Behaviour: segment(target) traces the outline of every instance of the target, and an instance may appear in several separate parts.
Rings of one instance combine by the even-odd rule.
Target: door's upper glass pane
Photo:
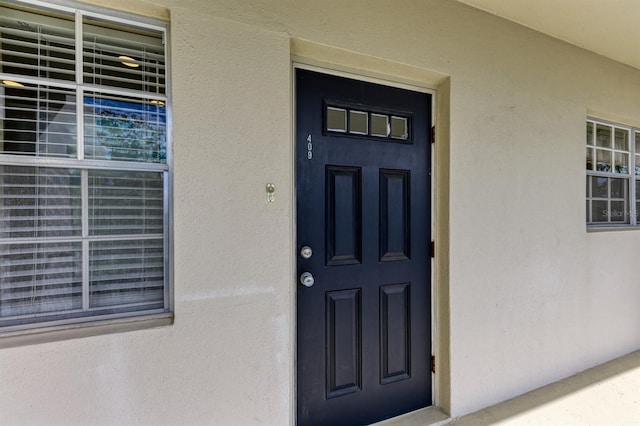
[[[405,140],[408,139],[408,119],[404,117],[400,117],[392,116],[391,119],[391,132],[390,137],[397,139],[401,139]]]
[[[326,130],[336,132],[347,132],[347,111],[346,109],[331,107],[327,107],[326,112]]]
[[[353,134],[368,135],[368,114],[367,112],[351,110],[349,113],[349,132]]]
[[[389,116],[381,114],[375,114],[371,113],[371,135],[373,136],[388,137],[390,133]]]

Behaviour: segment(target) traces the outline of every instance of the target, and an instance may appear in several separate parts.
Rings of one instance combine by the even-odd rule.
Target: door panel
[[[351,393],[361,391],[361,356],[362,352],[361,341],[361,302],[359,289],[353,289],[327,293],[326,307],[327,331],[326,347],[327,351],[326,369],[327,399]]]
[[[298,276],[308,271],[315,279],[310,287],[297,283],[297,421],[299,425],[366,424],[423,407],[431,403],[430,262],[428,249],[430,240],[430,95],[303,70],[296,70],[296,171]],[[306,245],[312,249],[312,256],[303,256],[301,251]]]
[[[381,359],[381,383],[385,384],[410,378],[411,353],[410,348],[410,297],[409,293],[410,287],[408,283],[392,285],[384,285],[380,287]]]
[[[409,189],[410,171],[386,170],[381,170],[379,194],[380,203],[380,227],[379,231],[380,239],[380,261],[401,261],[410,260],[410,193]]]
[[[334,266],[338,265],[357,264],[361,263],[361,171],[359,167],[326,166],[326,227],[326,251],[327,265]]]

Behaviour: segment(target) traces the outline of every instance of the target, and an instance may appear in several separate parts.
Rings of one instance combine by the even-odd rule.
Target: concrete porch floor
[[[589,425],[593,426],[640,425],[640,350],[590,369],[560,381],[532,391],[512,399],[459,418],[447,418],[445,414],[433,407],[383,422],[379,426],[436,426],[444,425],[467,426],[498,425]]]

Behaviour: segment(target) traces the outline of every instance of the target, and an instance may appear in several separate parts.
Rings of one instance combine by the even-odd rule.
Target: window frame
[[[75,66],[75,81],[0,72],[0,80],[16,80],[29,84],[51,86],[75,91],[76,107],[76,145],[78,153],[75,157],[57,157],[0,153],[0,165],[51,168],[68,168],[86,172],[106,170],[126,172],[153,172],[161,174],[163,179],[162,245],[163,255],[163,308],[125,311],[115,313],[93,314],[83,308],[83,314],[74,317],[19,323],[0,327],[0,348],[24,344],[34,343],[32,337],[46,331],[49,336],[46,340],[53,340],[114,332],[172,324],[174,307],[173,264],[173,167],[172,144],[171,66],[169,47],[169,22],[96,6],[86,5],[64,0],[54,4],[37,0],[3,0],[1,5],[22,7],[28,10],[36,10],[47,17],[56,12],[69,14],[74,16]],[[86,159],[84,155],[85,133],[85,93],[96,95],[114,95],[140,102],[160,101],[164,109],[165,119],[166,156],[164,162],[146,162],[100,159]],[[84,25],[86,17],[128,28],[134,27],[140,30],[150,30],[161,33],[164,55],[164,93],[136,91],[128,89],[84,83]],[[82,298],[87,299],[89,276],[84,276],[89,268],[88,255],[83,254],[82,266],[83,272]],[[83,233],[80,240],[89,245],[91,241],[102,241],[99,235],[91,235]],[[83,228],[89,227],[86,207],[82,207]],[[84,189],[82,196],[83,205],[88,203],[89,196]],[[2,244],[12,244],[12,237],[2,239]],[[42,317],[55,317],[61,310]],[[49,110],[37,108],[36,114]],[[142,235],[132,240],[142,240],[146,237]],[[38,242],[37,236],[29,241]]]
[[[636,157],[640,157],[640,151],[636,150],[636,139],[640,137],[640,127],[588,116],[585,123],[593,127],[593,143],[589,144],[585,137],[585,149],[591,149],[593,153],[592,161],[597,164],[597,149],[601,148],[611,152],[611,160],[612,171],[599,171],[586,168],[586,192],[585,200],[586,226],[588,231],[636,229],[640,229],[640,209],[636,191],[640,191],[640,167],[636,167]],[[618,201],[621,199],[612,197],[610,192],[608,198],[593,197],[593,191],[589,192],[590,188],[589,181],[591,177],[613,179],[622,179],[626,181],[625,185],[627,193],[625,213],[629,219],[622,221],[595,222],[588,219],[593,219],[592,214],[589,210],[594,199]],[[611,147],[597,147],[597,125],[605,126],[611,128]],[[616,162],[615,153],[628,153],[627,173],[615,173]],[[617,129],[628,133],[628,150],[620,150],[615,147],[615,133]],[[590,157],[586,156],[587,163]]]

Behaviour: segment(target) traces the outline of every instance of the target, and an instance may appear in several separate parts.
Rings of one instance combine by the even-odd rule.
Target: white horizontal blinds
[[[163,238],[105,241],[90,242],[90,295],[90,308],[113,306],[140,305],[147,309],[162,308],[164,303],[164,263]]]
[[[163,232],[164,195],[163,182],[163,174],[156,172],[120,172],[95,170],[89,172],[89,232],[90,236],[151,235],[162,236]]]
[[[0,6],[0,80],[0,117],[4,118],[0,153],[4,153],[43,156],[74,157],[77,151],[75,145],[75,91],[57,86],[75,80],[75,45],[73,16],[60,14],[54,17],[28,11]],[[33,84],[34,79],[42,84]]]
[[[82,302],[82,258],[80,242],[43,242],[36,243],[0,244],[0,309],[0,319],[4,320],[15,319],[19,320],[24,316],[31,317],[52,312],[63,313],[81,308]]]
[[[76,142],[76,96],[74,90],[50,86],[25,83],[18,86],[4,86],[0,91],[3,95],[0,104],[0,117],[4,117],[2,129],[2,142],[0,146],[0,153],[42,156],[67,157],[75,157],[77,153]]]
[[[85,84],[111,87],[138,91],[150,94],[165,95],[165,62],[162,32],[128,27],[120,27],[95,19],[85,19],[83,26],[83,76]]]
[[[98,88],[83,95],[85,159],[124,161],[142,163],[166,163],[166,133],[164,49],[161,33],[119,28],[96,21],[85,21],[83,28],[83,73],[84,83]],[[89,242],[89,309],[137,307],[141,309],[163,308],[165,297],[164,209],[165,203],[164,172],[90,170],[88,178],[88,231],[90,239],[101,238]]]
[[[81,199],[80,174],[79,170],[37,167],[0,165],[0,241],[11,238],[52,238],[81,236]]]
[[[83,34],[75,34],[75,15],[28,7],[0,7],[0,155],[0,217],[0,326],[34,327],[45,321],[73,321],[89,316],[138,314],[166,309],[167,215],[167,140],[164,47],[162,28],[126,20],[104,21],[79,12]],[[53,160],[38,157],[63,157],[64,167],[50,167]],[[76,69],[76,58],[82,58],[82,69]]]
[[[17,318],[56,311],[61,312],[80,308],[82,299],[81,248],[81,197],[79,171],[71,169],[0,165],[0,318]]]
[[[152,103],[148,100],[86,92],[84,99],[85,159],[131,161],[150,163],[166,163],[166,109],[157,100]]]
[[[1,72],[5,74],[14,74],[20,76],[71,81],[75,81],[75,44],[73,16],[57,12],[56,17],[5,7],[0,7],[0,42]]]

